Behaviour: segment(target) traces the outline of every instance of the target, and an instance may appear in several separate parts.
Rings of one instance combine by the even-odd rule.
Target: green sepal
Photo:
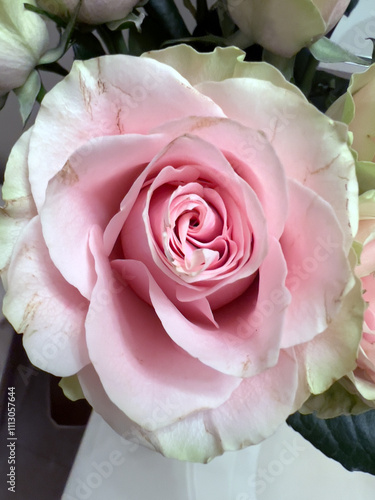
[[[127,29],[132,28],[130,27],[135,27],[139,33],[142,31],[141,26],[147,14],[144,8],[137,8],[132,12],[128,14],[124,19],[118,20],[106,23],[109,29],[112,31]]]
[[[233,45],[225,38],[210,34],[210,35],[199,36],[195,36],[183,38],[168,40],[164,41],[161,46],[163,48],[173,45],[186,44],[191,46],[196,43],[200,43],[206,45],[211,45],[215,47],[229,47]]]
[[[326,37],[322,37],[317,41],[310,46],[309,49],[312,54],[314,58],[321,62],[326,63],[330,63],[349,62],[361,65],[369,66],[374,61],[370,58],[359,57],[345,49],[340,46]]]
[[[192,0],[183,0],[183,4],[186,9],[189,10],[189,11],[194,18],[196,18],[197,13],[197,9],[196,8],[191,1]]]
[[[72,401],[76,401],[80,399],[85,399],[85,397],[78,379],[77,375],[73,375],[68,377],[63,377],[60,381],[58,385],[63,391],[65,396]]]
[[[77,6],[65,29],[60,38],[60,41],[57,47],[49,50],[42,56],[37,65],[44,65],[53,63],[59,60],[65,53],[68,50],[70,41],[77,19],[81,6],[83,0],[78,0]]]
[[[146,11],[155,18],[162,29],[168,33],[168,38],[181,38],[188,37],[190,34],[182,17],[174,1],[172,0],[150,0],[146,6]]]
[[[288,81],[292,81],[291,80],[293,76],[295,61],[295,56],[288,58],[275,54],[265,49],[263,50],[262,59],[263,61],[273,65],[275,67],[281,72]]]
[[[25,83],[20,87],[14,90],[19,102],[20,112],[23,121],[23,125],[25,125],[31,113],[36,100],[41,88],[41,80],[38,71],[33,70],[28,77]]]
[[[53,21],[56,25],[62,28],[65,28],[67,24],[66,21],[59,17],[42,9],[31,4],[25,3],[24,2],[24,7],[25,9],[38,14],[42,16],[46,17]]]
[[[74,41],[73,45],[74,57],[75,60],[87,60],[92,58],[101,56],[105,55],[105,51],[102,45],[96,36],[92,33],[87,33],[83,34],[76,32],[74,35]]]

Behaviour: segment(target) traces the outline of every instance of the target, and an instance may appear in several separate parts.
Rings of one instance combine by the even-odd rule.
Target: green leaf
[[[367,40],[371,40],[371,41],[373,44],[372,58],[372,62],[375,62],[375,39],[373,38],[367,38]]]
[[[31,4],[25,3],[24,2],[24,7],[25,9],[33,12],[48,18],[52,20],[58,26],[64,28],[66,27],[66,21],[57,16],[37,7]]]
[[[41,88],[41,80],[39,74],[36,70],[33,70],[24,84],[20,87],[14,90],[19,102],[21,117],[22,117],[23,125],[25,125],[32,111],[33,107],[38,95]]]
[[[138,32],[141,32],[141,26],[146,16],[146,12],[144,8],[138,8],[132,12],[128,14],[125,18],[107,23],[108,28],[112,31],[127,29],[133,26],[137,29]]]
[[[365,65],[369,66],[373,61],[369,58],[358,57],[327,38],[323,37],[316,42],[312,44],[309,48],[314,58],[321,62],[328,63],[349,62],[361,65]]]
[[[46,64],[41,66],[37,66],[36,69],[38,69],[54,73],[64,77],[68,75],[69,72],[62,66],[57,62],[53,62],[55,63]]]
[[[264,48],[262,58],[264,62],[266,62],[272,65],[278,69],[284,76],[289,82],[293,75],[295,61],[295,57],[287,58],[273,53],[265,49]]]
[[[188,37],[190,34],[182,17],[174,1],[172,0],[150,0],[146,6],[146,11],[159,21],[160,27],[168,33],[168,38],[181,38]]]
[[[97,26],[97,30],[109,53],[112,54],[128,54],[128,49],[122,33],[122,31],[111,31],[106,24],[101,24],[103,25]]]
[[[360,0],[351,0],[348,7],[347,8],[344,15],[349,16],[352,11],[357,5],[359,1]]]
[[[207,0],[197,0],[197,7],[196,20],[198,25],[204,23],[209,11],[207,3]]]
[[[74,57],[75,60],[87,60],[96,57],[101,56],[106,54],[100,42],[93,33],[87,33],[83,34],[79,33],[74,33],[74,41],[73,45]]]
[[[78,15],[82,2],[82,0],[79,0],[76,8],[66,27],[66,28],[61,37],[58,45],[56,48],[48,50],[41,58],[38,63],[38,65],[42,65],[49,64],[53,63],[57,61],[64,55],[68,48],[69,44],[76,22]]]
[[[183,4],[188,11],[189,9],[189,11],[194,18],[196,17],[197,11],[196,7],[192,4],[191,0],[183,0]]]
[[[216,5],[217,13],[221,31],[222,35],[227,38],[233,35],[237,31],[237,27],[230,16],[228,12],[227,6],[225,5],[224,1],[218,1]]]
[[[224,47],[232,45],[227,39],[213,35],[206,35],[202,36],[196,36],[177,39],[163,41],[162,47],[166,47],[171,45],[182,44],[186,44],[191,45],[195,43],[200,43],[217,46]]]
[[[302,415],[297,412],[288,418],[287,423],[295,430],[327,456],[339,462],[349,471],[362,471],[375,475],[375,410],[371,410],[359,415],[343,416],[324,420],[318,418],[315,414],[307,415]]]

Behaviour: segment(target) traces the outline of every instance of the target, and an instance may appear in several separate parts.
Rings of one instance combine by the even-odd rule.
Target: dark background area
[[[61,497],[91,410],[86,401],[70,402],[58,386],[59,378],[38,370],[30,364],[22,346],[22,336],[16,334],[4,319],[0,326],[1,337],[12,335],[11,347],[1,382],[0,392],[1,396],[0,435],[0,498],[4,500],[8,499],[27,500],[57,500]],[[6,445],[13,441],[8,439],[7,410],[8,410],[8,387],[14,387],[16,424],[15,425],[16,449],[16,494],[8,492],[7,475],[9,471],[9,449]]]

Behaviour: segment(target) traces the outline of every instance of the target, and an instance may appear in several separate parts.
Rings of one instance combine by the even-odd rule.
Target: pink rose
[[[203,55],[184,45],[136,58],[118,55],[75,63],[70,74],[45,97],[34,127],[16,145],[8,162],[3,196],[7,204],[0,218],[1,267],[6,292],[4,312],[24,340],[25,348],[33,364],[62,377],[76,374],[87,400],[120,433],[174,458],[204,462],[227,450],[235,450],[266,438],[313,393],[319,393],[353,369],[362,326],[362,299],[347,260],[357,226],[357,186],[352,155],[347,145],[347,128],[318,112],[276,69],[264,63],[244,63],[244,53],[234,47]],[[73,389],[65,382],[67,393]]]

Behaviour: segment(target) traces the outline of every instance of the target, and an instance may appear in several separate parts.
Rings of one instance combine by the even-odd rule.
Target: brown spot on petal
[[[81,73],[79,73],[79,84],[81,93],[83,97],[85,109],[92,117],[91,98],[91,93],[89,89],[87,87]]]
[[[63,184],[68,186],[72,186],[73,185],[79,181],[79,178],[77,174],[71,165],[70,161],[68,160],[65,164],[63,168],[57,175],[57,179]]]
[[[243,364],[243,372],[241,372],[245,375],[247,371],[249,366],[251,363],[250,357],[248,355],[247,358],[245,362]]]
[[[223,121],[223,118],[217,117],[198,117],[190,129],[190,131],[199,130],[197,129],[206,128],[215,125],[216,125],[222,121]]]
[[[31,255],[33,251],[33,247],[30,246],[26,243],[22,248],[20,252],[20,255],[25,258],[29,260],[33,260],[32,256]]]
[[[340,154],[334,158],[326,165],[310,173],[313,175],[320,173],[323,171],[328,170],[332,165],[340,156]]]
[[[98,85],[98,89],[99,95],[105,93],[107,90],[105,82],[103,82],[103,81],[99,79],[97,83]]]
[[[32,297],[25,310],[24,313],[21,324],[19,326],[19,333],[23,333],[24,332],[29,328],[30,324],[33,320],[39,308],[43,301],[42,300],[36,292]]]
[[[119,133],[122,135],[124,132],[122,125],[121,119],[121,115],[122,109],[120,108],[117,113],[116,118],[116,123]]]

